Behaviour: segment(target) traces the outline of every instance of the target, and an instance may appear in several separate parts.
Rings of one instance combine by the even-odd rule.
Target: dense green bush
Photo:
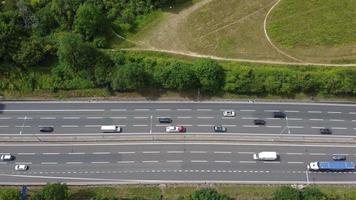
[[[299,190],[291,187],[289,186],[282,186],[274,192],[273,196],[273,200],[302,200],[302,196]]]
[[[54,183],[52,184],[48,183],[47,185],[42,188],[42,190],[34,194],[31,198],[31,200],[70,200],[70,198],[67,185],[65,184],[58,183]]]
[[[0,200],[21,200],[21,193],[19,189],[1,189],[0,192]]]
[[[222,194],[218,192],[214,189],[210,188],[204,188],[195,191],[190,195],[188,196],[187,200],[231,200],[229,199],[231,198],[224,194]]]

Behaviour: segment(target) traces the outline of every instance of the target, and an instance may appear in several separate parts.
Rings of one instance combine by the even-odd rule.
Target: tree
[[[321,192],[319,188],[313,187],[307,187],[303,189],[302,194],[303,200],[326,200],[327,198],[325,194]]]
[[[77,71],[84,69],[90,71],[96,63],[96,58],[98,53],[97,50],[88,43],[82,41],[81,37],[77,34],[69,33],[65,33],[60,37],[59,42],[59,47],[57,53],[61,65],[62,64],[67,65],[71,67]]]
[[[20,47],[21,41],[28,36],[24,28],[22,19],[20,17],[18,12],[16,11],[8,11],[6,12],[0,13],[0,61],[2,60],[3,61],[12,62],[12,58],[16,53],[16,52]]]
[[[148,80],[147,79],[147,74],[144,68],[140,63],[131,62],[120,66],[119,64],[117,67],[116,74],[114,75],[112,84],[114,88],[115,89],[121,91],[129,91],[141,89],[145,87],[147,87]]]
[[[43,36],[45,36],[49,34],[55,29],[59,26],[58,22],[56,21],[55,16],[53,12],[50,7],[51,4],[46,4],[48,5],[42,8],[38,11],[36,13],[37,25],[34,29],[38,35]]]
[[[52,0],[51,5],[51,9],[58,24],[60,24],[63,29],[66,30],[72,30],[73,23],[75,18],[76,12],[79,7],[84,1],[85,0]]]
[[[68,187],[64,184],[59,183],[56,183],[52,184],[47,184],[42,190],[42,195],[45,200],[69,200],[69,198]]]
[[[224,80],[225,76],[224,69],[215,61],[208,59],[201,59],[194,63],[194,68],[196,73],[196,77],[198,78],[200,85],[200,89],[203,91],[210,93],[217,92],[221,89],[224,84]]]
[[[103,35],[103,34],[107,28],[106,25],[106,21],[102,11],[95,5],[91,3],[86,3],[84,4],[83,4],[78,8],[76,18],[74,23],[75,25],[75,31],[83,36],[85,40],[92,40],[97,36]]]
[[[289,186],[282,186],[273,193],[273,200],[299,200],[303,199],[301,197],[300,191],[296,189]]]
[[[189,195],[187,199],[190,200],[228,200],[230,199],[227,195],[218,193],[215,189],[209,188],[204,188],[195,191],[190,195]]]
[[[33,37],[28,40],[23,41],[20,48],[13,57],[14,62],[15,62],[24,67],[34,66],[35,65],[39,63],[44,59],[46,54],[46,50],[42,40],[37,37]]]
[[[21,200],[21,194],[20,190],[16,189],[1,189],[0,192],[0,200]]]

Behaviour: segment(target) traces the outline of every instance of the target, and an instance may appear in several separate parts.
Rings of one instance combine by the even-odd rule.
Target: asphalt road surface
[[[230,103],[218,102],[214,103],[200,102],[195,103],[179,102],[138,102],[134,103],[126,102],[34,102],[1,102],[0,107],[0,135],[13,135],[40,134],[39,129],[44,126],[52,126],[55,130],[52,135],[100,135],[100,125],[120,125],[123,129],[123,134],[141,134],[164,133],[166,124],[159,124],[158,117],[171,117],[173,121],[172,125],[182,125],[187,127],[187,134],[194,133],[213,133],[213,125],[223,125],[228,129],[228,133],[275,134],[292,134],[319,135],[319,129],[325,127],[332,129],[334,135],[356,136],[356,105],[326,104],[311,104],[261,103]],[[287,119],[273,119],[273,111],[284,111],[287,115]],[[237,117],[222,117],[222,111],[231,109],[236,111]],[[254,125],[253,119],[263,119],[268,123],[263,126]]]
[[[0,184],[19,184],[53,182],[84,183],[89,184],[112,183],[141,183],[176,182],[229,182],[252,183],[302,183],[306,184],[321,183],[356,183],[356,171],[346,172],[310,172],[306,170],[307,163],[314,161],[330,161],[333,154],[341,154],[346,155],[349,161],[356,161],[356,148],[352,146],[289,145],[271,144],[245,144],[177,143],[158,143],[154,144],[146,143],[104,144],[3,144],[0,148],[0,153],[10,153],[16,157],[15,161],[0,162]],[[280,155],[280,161],[254,161],[252,154],[261,151],[277,151]],[[26,164],[30,167],[28,171],[20,172],[14,170],[15,164]]]

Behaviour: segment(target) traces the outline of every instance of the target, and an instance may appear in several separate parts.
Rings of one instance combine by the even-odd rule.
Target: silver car
[[[29,169],[29,166],[27,165],[22,164],[18,164],[17,166],[16,164],[14,169],[17,171],[25,171]]]
[[[227,110],[223,111],[223,116],[226,117],[235,117],[236,115],[235,111],[233,110]]]

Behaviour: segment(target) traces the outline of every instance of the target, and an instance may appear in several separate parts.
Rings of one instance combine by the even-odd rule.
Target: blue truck
[[[346,161],[326,161],[324,162],[318,161],[316,162],[310,162],[307,166],[308,170],[315,171],[348,171],[353,170],[355,169],[355,165],[354,162]]]

